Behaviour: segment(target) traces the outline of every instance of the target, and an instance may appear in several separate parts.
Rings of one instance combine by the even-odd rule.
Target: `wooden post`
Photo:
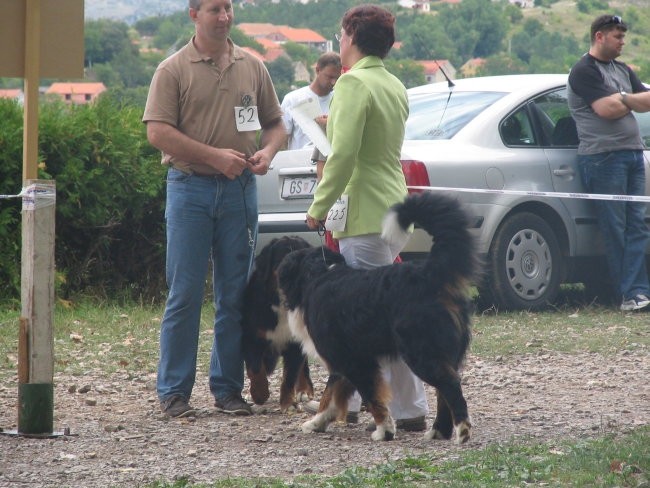
[[[52,434],[53,410],[53,373],[54,367],[53,346],[55,207],[55,181],[38,181],[38,115],[40,78],[79,78],[83,76],[83,48],[84,0],[1,0],[0,6],[0,76],[24,77],[23,180],[23,193],[28,190],[23,200],[22,229],[21,296],[22,306],[20,322],[18,361],[19,398],[18,403],[18,434]]]
[[[23,141],[23,180],[32,180],[37,178],[38,158],[38,115],[40,71],[41,0],[26,0],[25,22],[24,85],[24,118]]]
[[[46,434],[53,432],[53,376],[54,372],[53,343],[53,329],[55,261],[54,256],[55,228],[55,183],[50,180],[27,180],[27,194],[23,200],[22,223],[21,288],[21,329],[19,349],[19,401],[18,432],[28,434]],[[21,359],[28,364],[20,364]]]

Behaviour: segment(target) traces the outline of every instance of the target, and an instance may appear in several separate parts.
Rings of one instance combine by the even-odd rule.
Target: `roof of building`
[[[450,62],[447,60],[416,60],[417,63],[423,66],[424,69],[424,73],[429,75],[434,74],[440,70],[442,66],[443,67],[450,65]]]
[[[11,99],[20,97],[22,93],[22,90],[18,88],[19,89],[0,89],[0,98],[7,98]]]
[[[106,87],[102,82],[55,82],[47,89],[46,93],[51,94],[82,94],[97,95],[107,90]]]
[[[296,28],[285,25],[277,25],[269,23],[241,23],[236,25],[243,33],[256,39],[278,34],[290,41],[298,43],[319,42],[326,42],[325,38],[313,30],[305,28]]]

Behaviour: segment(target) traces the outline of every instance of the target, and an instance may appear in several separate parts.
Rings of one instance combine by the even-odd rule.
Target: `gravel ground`
[[[91,371],[82,378],[57,374],[55,380],[54,433],[69,429],[70,434],[47,439],[37,439],[6,435],[0,435],[0,487],[82,487],[137,486],[157,480],[171,481],[186,476],[191,482],[208,482],[225,477],[276,477],[287,479],[304,474],[334,475],[352,466],[372,466],[405,457],[426,454],[442,462],[460,451],[518,439],[550,442],[554,440],[586,438],[622,431],[650,423],[650,358],[647,354],[623,352],[607,357],[596,354],[566,355],[537,351],[528,355],[487,360],[470,356],[463,374],[464,389],[473,423],[473,437],[467,445],[459,446],[447,441],[423,441],[421,433],[398,432],[393,442],[373,442],[365,428],[372,418],[364,413],[359,424],[333,424],[326,434],[303,434],[299,426],[309,417],[305,412],[279,413],[277,375],[273,379],[273,393],[265,408],[252,417],[233,417],[215,412],[204,374],[198,374],[192,404],[201,411],[196,419],[168,420],[159,413],[152,375],[135,376],[124,373],[107,376],[100,371]],[[6,431],[15,430],[17,419],[17,383],[0,385],[0,426]],[[319,392],[325,383],[326,373],[315,365],[312,376]],[[435,406],[435,390],[428,389],[430,406]]]

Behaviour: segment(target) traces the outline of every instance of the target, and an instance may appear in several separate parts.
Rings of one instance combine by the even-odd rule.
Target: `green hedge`
[[[164,291],[164,169],[160,164],[160,153],[147,142],[141,107],[120,105],[108,98],[101,98],[93,104],[72,106],[50,101],[41,103],[39,119],[39,179],[55,179],[57,191],[56,222],[56,248],[57,284],[59,296],[66,298],[79,293],[91,293],[106,297],[159,298]],[[14,102],[0,100],[0,194],[18,194],[22,185],[22,107]],[[21,205],[20,200],[0,200],[0,299],[20,297],[20,217]]]

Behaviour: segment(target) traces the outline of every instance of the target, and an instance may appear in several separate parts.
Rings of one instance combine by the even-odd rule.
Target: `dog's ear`
[[[255,260],[255,271],[263,282],[267,282],[269,277],[273,272],[273,251],[278,244],[278,239],[276,238],[263,248]]]
[[[302,284],[301,265],[305,254],[304,251],[295,251],[286,255],[280,264],[277,270],[278,284],[284,296],[286,306],[290,309],[294,309],[299,306],[302,298]]]

